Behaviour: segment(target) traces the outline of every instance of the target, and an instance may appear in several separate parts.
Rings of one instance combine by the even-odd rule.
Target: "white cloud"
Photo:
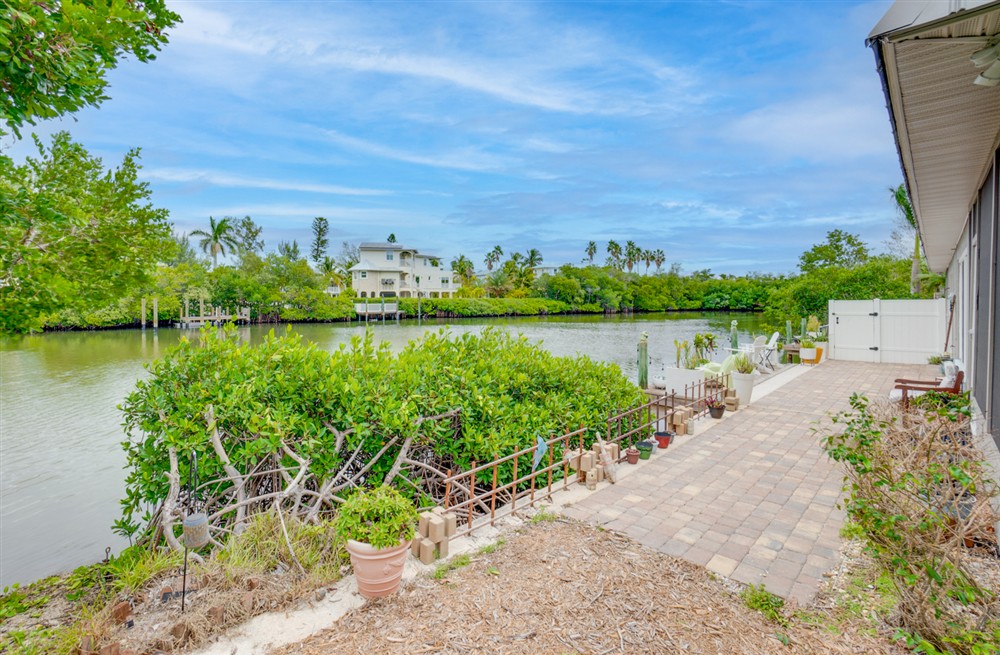
[[[318,184],[250,177],[206,170],[179,168],[155,168],[143,170],[140,175],[143,179],[171,182],[200,182],[216,186],[295,191],[324,194],[362,196],[382,196],[391,194],[390,191],[375,189],[346,187],[337,185]]]
[[[495,171],[504,169],[516,163],[510,158],[493,155],[471,147],[459,149],[447,153],[432,155],[417,154],[374,142],[346,135],[333,130],[319,130],[330,141],[359,152],[378,157],[427,166],[470,171]]]

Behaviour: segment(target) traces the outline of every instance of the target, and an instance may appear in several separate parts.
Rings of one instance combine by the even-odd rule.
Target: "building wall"
[[[967,378],[971,383],[972,396],[984,417],[986,430],[990,433],[998,449],[1000,449],[1000,332],[997,325],[997,317],[1000,306],[1000,285],[997,261],[1000,254],[1000,208],[998,202],[1000,187],[1000,148],[994,154],[993,164],[977,194],[969,215],[963,236],[956,247],[956,251],[948,271],[948,293],[956,295],[956,324],[952,331],[956,355],[964,364]]]

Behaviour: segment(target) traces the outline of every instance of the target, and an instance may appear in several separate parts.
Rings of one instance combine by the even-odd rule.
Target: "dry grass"
[[[871,633],[868,623],[855,628],[841,623],[835,637],[828,628],[787,616],[787,628],[744,606],[733,584],[716,578],[702,568],[658,553],[619,535],[574,522],[560,521],[532,523],[510,537],[502,549],[474,556],[469,565],[452,571],[439,580],[426,576],[407,586],[398,596],[371,602],[345,616],[334,627],[306,641],[274,651],[283,655],[332,655],[336,653],[461,653],[520,654],[557,653],[733,653],[756,654],[789,653],[904,653],[899,647]]]

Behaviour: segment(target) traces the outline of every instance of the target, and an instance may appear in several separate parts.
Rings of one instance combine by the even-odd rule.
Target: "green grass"
[[[766,590],[763,584],[759,585],[751,585],[739,593],[741,599],[747,607],[759,612],[770,620],[783,626],[788,625],[788,619],[781,613],[784,606],[784,600],[776,595]]]
[[[542,508],[533,515],[530,520],[530,523],[534,525],[545,522],[552,522],[557,520],[561,517],[559,515],[544,508]]]
[[[493,543],[485,545],[477,550],[476,553],[478,555],[482,555],[491,554],[497,552],[505,543],[505,539],[500,539]]]
[[[448,561],[437,566],[432,576],[436,580],[441,580],[447,577],[447,575],[453,571],[471,564],[471,557],[467,554],[463,554],[455,557]]]

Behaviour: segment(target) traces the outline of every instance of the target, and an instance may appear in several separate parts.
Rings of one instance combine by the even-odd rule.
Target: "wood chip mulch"
[[[496,654],[584,653],[598,655],[617,653],[767,654],[782,653],[876,654],[899,655],[903,650],[881,638],[842,626],[836,633],[793,619],[787,628],[765,619],[761,613],[747,608],[731,590],[733,585],[712,577],[705,569],[651,550],[623,536],[579,523],[561,520],[522,527],[494,553],[474,555],[471,563],[438,581],[427,575],[407,585],[397,596],[370,602],[344,616],[335,626],[303,642],[272,651],[277,655],[331,655],[344,653],[455,654],[483,653]]]

